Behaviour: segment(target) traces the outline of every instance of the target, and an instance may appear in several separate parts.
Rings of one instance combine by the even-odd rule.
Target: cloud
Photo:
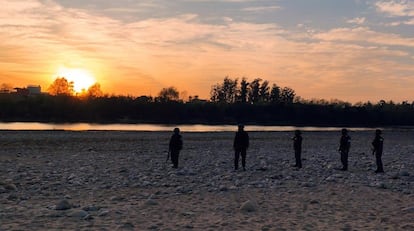
[[[378,32],[372,30],[367,27],[358,27],[356,28],[339,28],[333,29],[329,31],[320,33],[314,35],[314,38],[327,41],[337,41],[360,42],[364,42],[364,43],[368,42],[373,44],[395,46],[414,47],[414,38],[404,38],[397,34],[384,33]]]
[[[377,11],[381,12],[393,17],[402,16],[414,16],[414,2],[410,0],[400,0],[382,1],[382,0],[375,3],[375,4]]]
[[[279,6],[265,6],[261,7],[251,7],[243,8],[242,11],[251,12],[256,12],[273,11],[279,10],[282,8]]]
[[[410,62],[399,62],[408,58],[412,62],[414,42],[412,38],[405,38],[400,35],[374,31],[367,27],[341,28],[309,33],[302,32],[313,28],[295,26],[295,31],[291,31],[275,23],[256,23],[239,21],[221,16],[221,23],[208,23],[199,15],[194,13],[152,18],[136,19],[126,22],[112,18],[104,14],[81,9],[65,8],[51,1],[26,0],[17,2],[0,0],[0,4],[8,6],[0,9],[0,76],[18,76],[22,73],[43,76],[53,73],[53,65],[82,66],[95,72],[100,78],[103,88],[122,94],[157,94],[162,87],[177,86],[182,90],[207,98],[211,85],[222,80],[224,76],[253,78],[260,77],[282,86],[289,86],[295,89],[300,96],[307,98],[338,98],[355,101],[359,99],[372,99],[377,97],[378,91],[382,92],[380,97],[396,99],[397,95],[411,96],[413,91],[407,87],[414,85],[412,75],[414,68]],[[356,18],[355,23],[363,20]]]
[[[365,23],[366,19],[365,17],[358,17],[351,19],[347,21],[347,23],[361,25]]]

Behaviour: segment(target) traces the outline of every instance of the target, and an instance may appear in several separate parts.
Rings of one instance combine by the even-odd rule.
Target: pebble
[[[42,169],[36,165],[30,166],[26,161],[32,154],[22,157],[17,165],[15,161],[1,162],[0,197],[0,208],[3,203],[17,205],[32,214],[37,212],[33,210],[39,207],[64,217],[81,209],[96,220],[116,219],[116,225],[122,225],[124,221],[120,219],[128,214],[128,210],[140,205],[155,207],[144,211],[162,209],[165,199],[187,198],[187,194],[203,195],[209,192],[227,197],[251,190],[260,191],[274,189],[295,194],[299,185],[302,190],[313,192],[322,188],[327,184],[331,186],[348,186],[352,188],[371,186],[370,191],[386,191],[400,193],[402,197],[414,196],[414,174],[410,172],[414,166],[407,156],[410,152],[404,150],[400,156],[389,156],[383,160],[386,174],[374,174],[375,162],[362,160],[363,155],[350,155],[350,171],[344,172],[332,169],[340,165],[339,156],[332,156],[328,148],[308,143],[306,150],[309,155],[302,169],[296,171],[290,166],[295,162],[291,150],[284,152],[281,146],[275,145],[274,140],[255,138],[248,154],[247,165],[248,171],[233,171],[233,154],[230,147],[229,152],[221,151],[225,149],[219,145],[211,144],[209,156],[204,153],[203,146],[184,147],[179,169],[173,169],[156,155],[156,149],[161,147],[154,138],[143,146],[138,145],[141,150],[137,153],[128,153],[128,145],[112,143],[105,147],[98,147],[94,153],[80,153],[73,158],[69,155],[59,156],[55,159],[54,153],[38,154],[36,145],[33,150]],[[257,199],[258,204],[247,201],[242,204],[249,196],[236,205],[236,211],[251,212],[268,208]],[[202,209],[197,207],[194,217],[191,212],[184,212],[192,208],[177,209],[175,213],[193,219],[202,214]],[[323,200],[316,199],[304,201],[311,209],[323,205]],[[396,212],[413,214],[414,207],[398,208]],[[188,142],[197,145],[206,140],[191,139],[188,133]],[[65,152],[72,153],[77,146],[67,146]],[[137,229],[149,227],[148,223],[142,227],[134,220]],[[158,229],[164,230],[166,225],[157,225]],[[261,142],[270,145],[258,148]],[[112,148],[120,148],[119,152],[112,152]],[[263,153],[273,149],[276,153]],[[156,194],[157,198],[148,198],[152,194]],[[395,166],[390,163],[391,159],[396,161]],[[54,205],[60,198],[65,200]],[[112,133],[107,133],[108,137],[113,137]],[[148,145],[155,150],[146,149]],[[48,210],[43,204],[50,205]],[[68,211],[50,211],[55,209]],[[131,139],[135,142],[135,134]],[[25,199],[27,203],[19,203]],[[126,197],[122,192],[128,192]],[[179,225],[182,229],[185,223]],[[42,204],[36,206],[37,201]],[[191,201],[197,205],[198,201]],[[32,205],[34,209],[27,209]],[[74,202],[79,204],[74,206]]]
[[[118,229],[124,230],[123,229],[133,230],[135,226],[131,223],[129,222],[127,222],[123,224],[119,226],[118,225]]]
[[[103,217],[108,215],[109,213],[109,211],[108,210],[104,210],[100,212],[99,212],[98,216]]]
[[[410,176],[410,173],[409,172],[405,170],[401,170],[399,173],[399,176]]]
[[[154,206],[160,204],[154,199],[151,198],[147,199],[144,203],[144,205],[149,206]]]
[[[92,212],[99,211],[100,208],[96,206],[92,205],[88,205],[90,206],[86,206],[82,208],[84,211],[88,211]]]
[[[109,199],[112,201],[121,201],[125,200],[125,198],[120,196],[113,196]]]
[[[78,210],[71,212],[69,215],[69,217],[73,217],[83,219],[89,215],[89,213],[83,210]]]

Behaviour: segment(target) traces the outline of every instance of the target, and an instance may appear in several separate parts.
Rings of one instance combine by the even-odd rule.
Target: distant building
[[[25,88],[14,88],[15,90],[14,94],[22,96],[38,95],[41,94],[41,86],[39,85],[29,85]]]
[[[24,96],[28,96],[29,94],[29,92],[27,88],[16,88],[18,87],[14,88],[15,90],[15,94],[17,95]]]
[[[29,85],[28,87],[27,85],[28,92],[29,90],[29,95],[36,95],[41,94],[41,86],[39,85]]]

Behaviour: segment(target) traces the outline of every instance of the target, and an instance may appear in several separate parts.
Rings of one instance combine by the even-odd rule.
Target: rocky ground
[[[370,144],[374,135],[373,131],[351,132],[352,144],[349,160],[349,172],[343,172],[334,169],[341,166],[337,150],[340,132],[304,132],[303,155],[303,168],[299,170],[292,167],[294,160],[291,140],[292,132],[250,132],[251,144],[247,159],[247,171],[233,171],[233,159],[232,142],[234,133],[225,132],[213,133],[183,133],[184,145],[178,169],[172,169],[170,163],[166,163],[168,141],[171,133],[161,132],[137,132],[95,131],[79,132],[57,131],[0,131],[0,230],[320,230],[414,230],[414,132],[409,130],[389,130],[384,132],[385,141],[383,158],[385,174],[375,174],[375,158],[371,155]]]

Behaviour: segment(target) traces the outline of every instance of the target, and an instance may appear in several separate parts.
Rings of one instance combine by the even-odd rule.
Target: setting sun
[[[84,69],[76,68],[69,68],[61,67],[63,68],[59,68],[58,72],[57,72],[55,77],[63,77],[67,79],[68,81],[73,82],[74,86],[74,91],[77,93],[88,90],[89,87],[96,83],[96,80],[92,74],[88,71]]]

